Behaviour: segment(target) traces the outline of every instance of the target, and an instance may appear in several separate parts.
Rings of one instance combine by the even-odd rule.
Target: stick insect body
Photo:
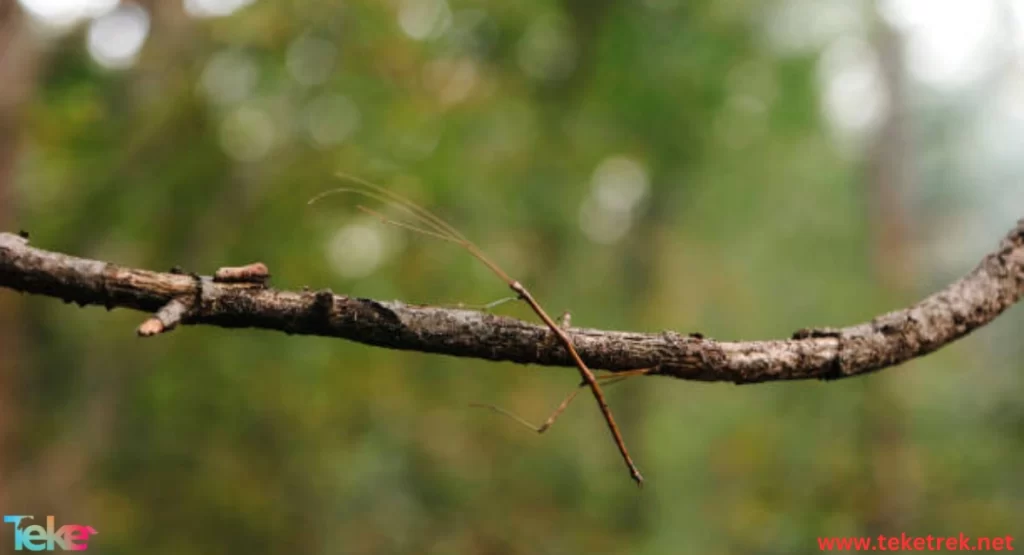
[[[525,287],[487,257],[478,247],[455,228],[433,213],[400,195],[377,185],[347,174],[339,174],[340,177],[362,187],[343,187],[330,190],[313,197],[308,204],[312,204],[329,195],[348,193],[359,195],[398,209],[415,220],[416,225],[391,219],[360,204],[358,208],[388,224],[458,245],[482,263],[504,282],[515,293],[517,298],[523,300],[554,334],[567,351],[578,369],[582,380],[581,386],[588,386],[594,397],[633,480],[642,488],[643,478],[631,457],[596,377],[579,355],[567,333],[548,314]],[[548,419],[540,427],[535,427],[516,415],[492,405],[480,405],[505,415],[541,433],[548,429],[579,392],[578,388],[569,395]],[[653,369],[641,369],[606,377],[612,384],[628,376],[649,372]]]

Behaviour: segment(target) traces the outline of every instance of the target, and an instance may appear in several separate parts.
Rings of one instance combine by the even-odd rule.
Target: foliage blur
[[[7,230],[27,229],[36,246],[140,267],[210,273],[219,266],[264,261],[277,288],[330,288],[339,293],[428,304],[484,304],[507,294],[504,285],[458,248],[378,224],[341,196],[307,207],[314,194],[343,184],[339,171],[381,183],[435,210],[480,244],[555,314],[569,308],[575,326],[650,331],[669,329],[734,340],[785,337],[801,327],[849,325],[913,301],[966,272],[1020,218],[1022,161],[1008,147],[1024,135],[1024,37],[1017,28],[989,33],[988,65],[955,68],[942,85],[914,73],[914,21],[904,3],[809,0],[490,1],[486,0],[92,2],[73,18],[46,20],[52,2],[23,0],[6,11],[0,65],[32,65],[0,86],[29,88],[2,132],[18,138],[14,170],[0,180]],[[816,551],[816,536],[915,534],[1020,535],[1024,510],[1021,309],[933,356],[871,376],[838,382],[736,386],[640,378],[609,389],[610,401],[649,485],[639,492],[631,483],[592,403],[582,398],[541,437],[468,403],[496,403],[539,423],[578,382],[575,372],[383,350],[342,341],[192,326],[144,342],[132,336],[142,314],[84,309],[0,290],[5,319],[0,354],[7,361],[0,494],[4,514],[50,514],[100,530],[89,546],[101,553],[787,553]],[[532,320],[527,308],[508,302],[493,311]],[[1024,8],[1010,0],[990,5],[1024,19]]]

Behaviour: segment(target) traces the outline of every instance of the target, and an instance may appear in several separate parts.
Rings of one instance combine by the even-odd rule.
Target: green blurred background
[[[848,325],[912,302],[971,269],[1024,212],[1024,3],[1017,0],[767,0],[525,0],[306,0],[1,0],[0,5],[0,230],[28,229],[36,246],[133,266],[202,272],[258,260],[269,264],[276,288],[329,287],[338,293],[427,304],[482,304],[506,295],[505,286],[459,249],[377,224],[342,197],[306,206],[343,171],[387,185],[445,216],[529,288],[553,314],[570,308],[576,326],[647,331],[676,330],[732,340],[784,337],[801,327]],[[42,515],[97,528],[89,549],[102,554],[339,553],[810,553],[819,535],[1020,535],[1024,506],[1021,308],[974,335],[932,356],[868,377],[838,382],[743,386],[635,378],[607,392],[648,485],[639,491],[628,478],[593,403],[582,399],[543,437],[468,404],[493,402],[539,422],[578,381],[575,372],[383,350],[326,338],[292,337],[263,331],[189,327],[143,342],[132,335],[144,314],[75,307],[0,290],[0,512]],[[508,303],[494,312],[532,320],[527,308]],[[0,531],[0,552],[13,545],[7,524]]]

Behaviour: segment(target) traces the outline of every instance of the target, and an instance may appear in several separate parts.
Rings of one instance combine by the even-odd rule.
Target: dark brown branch
[[[577,366],[563,345],[550,341],[550,329],[510,318],[475,311],[411,305],[396,301],[386,302],[318,292],[279,291],[254,283],[219,283],[210,278],[135,269],[33,248],[19,235],[0,233],[0,285],[18,291],[55,297],[83,305],[99,305],[155,312],[176,298],[195,298],[195,304],[182,323],[271,329],[288,333],[337,337],[376,346],[490,360],[557,366]],[[1024,295],[1024,223],[1022,219],[993,253],[988,254],[970,274],[909,308],[885,314],[865,323],[841,329],[824,328],[800,330],[789,340],[722,342],[668,331],[654,334],[576,328],[565,331],[588,366],[615,372],[657,366],[656,374],[694,380],[748,383],[781,380],[845,378],[896,365],[933,351],[990,322]]]

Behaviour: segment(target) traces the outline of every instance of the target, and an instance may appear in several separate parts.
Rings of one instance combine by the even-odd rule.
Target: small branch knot
[[[178,297],[170,301],[154,314],[154,316],[143,322],[137,329],[137,334],[141,337],[148,337],[171,331],[180,323],[190,316],[194,305],[194,300],[190,297]]]
[[[825,327],[821,327],[819,328],[803,328],[798,330],[792,334],[791,338],[795,340],[800,340],[813,338],[840,337],[843,331],[837,328]]]
[[[263,285],[269,280],[270,276],[269,270],[266,265],[261,262],[256,262],[244,266],[236,267],[222,267],[217,270],[214,275],[213,281],[219,283],[253,283]]]

